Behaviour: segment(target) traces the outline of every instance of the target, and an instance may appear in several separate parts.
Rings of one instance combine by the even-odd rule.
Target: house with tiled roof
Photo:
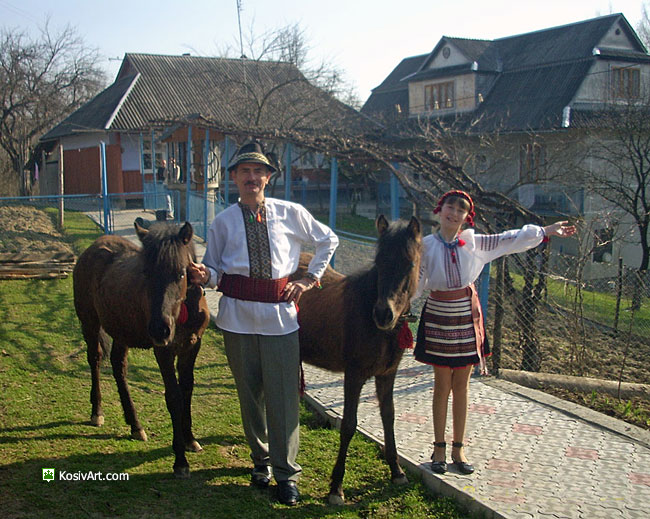
[[[181,168],[181,181],[190,172],[193,186],[200,191],[207,160],[208,182],[216,182],[222,169],[226,135],[200,126],[190,129],[188,124],[172,124],[165,121],[209,120],[223,128],[245,127],[266,130],[291,129],[315,132],[345,127],[349,129],[365,123],[365,118],[327,93],[308,82],[298,68],[289,63],[235,59],[126,53],[115,82],[44,135],[40,141],[45,144],[62,144],[64,152],[65,193],[99,193],[101,183],[99,143],[106,143],[108,191],[112,193],[141,192],[145,181],[152,180],[154,168],[164,159],[174,158]]]
[[[599,140],[586,128],[605,110],[644,98],[650,91],[650,55],[623,14],[613,14],[570,24],[493,40],[478,40],[443,36],[430,53],[404,58],[372,92],[361,112],[386,124],[417,129],[430,122],[445,126],[457,142],[464,142],[467,156],[458,158],[471,175],[487,189],[504,192],[535,212],[556,218],[600,213],[605,206],[579,184],[567,187],[567,178],[575,177],[571,161]],[[631,265],[638,264],[638,248],[631,239],[625,251],[609,250],[609,257],[622,253]]]
[[[572,24],[494,40],[475,40],[443,36],[430,53],[405,58],[372,93],[362,109],[362,113],[381,118],[399,113],[407,117],[444,117],[468,115],[475,120],[482,119],[481,131],[493,129],[515,132],[544,131],[565,128],[571,125],[570,111],[587,109],[627,95],[628,84],[638,89],[641,68],[650,65],[650,57],[641,41],[622,14],[615,14]]]

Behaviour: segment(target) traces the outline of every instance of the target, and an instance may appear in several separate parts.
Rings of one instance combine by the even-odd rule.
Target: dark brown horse
[[[87,346],[87,357],[92,377],[91,401],[92,407],[91,423],[98,426],[104,424],[99,379],[101,359],[108,350],[102,338],[101,329],[113,339],[110,358],[126,421],[130,425],[132,438],[146,441],[147,437],[137,417],[126,380],[128,348],[153,348],[164,382],[166,403],[173,423],[174,474],[181,477],[189,477],[189,467],[184,450],[198,451],[203,450],[192,434],[191,407],[194,363],[200,347],[202,334],[209,324],[209,310],[201,288],[188,284],[186,270],[191,260],[195,260],[192,226],[187,222],[181,227],[158,223],[148,230],[135,223],[136,232],[142,244],[142,248],[119,236],[101,236],[79,258],[73,272],[74,302]],[[176,356],[178,373],[176,378],[174,363]]]
[[[398,344],[399,331],[417,286],[422,246],[420,224],[414,216],[409,222],[400,221],[389,224],[382,214],[376,221],[379,237],[374,265],[370,269],[345,277],[329,267],[322,279],[322,290],[309,290],[302,297],[299,304],[300,338],[301,357],[305,362],[334,372],[344,372],[344,410],[340,433],[340,444],[338,457],[331,476],[329,499],[331,504],[342,504],[344,497],[342,488],[347,450],[357,425],[357,412],[361,389],[368,379],[374,375],[384,432],[385,458],[390,467],[392,482],[405,485],[408,481],[398,462],[394,434],[393,384],[403,351]],[[301,258],[301,267],[295,277],[303,276],[309,257]]]

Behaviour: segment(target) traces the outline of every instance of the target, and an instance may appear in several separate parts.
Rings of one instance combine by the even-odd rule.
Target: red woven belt
[[[469,286],[461,289],[447,291],[443,291],[435,290],[430,292],[430,297],[438,301],[446,301],[460,299],[464,297],[470,297],[472,294],[472,288]]]
[[[231,275],[223,273],[218,289],[226,296],[241,300],[273,303],[282,302],[284,299],[281,294],[288,281],[288,277],[277,279],[266,279],[252,278],[240,275]]]

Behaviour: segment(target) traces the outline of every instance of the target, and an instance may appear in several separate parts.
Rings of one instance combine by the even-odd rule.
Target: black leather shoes
[[[446,462],[444,459],[441,461],[435,461],[434,457],[435,453],[431,457],[432,460],[431,467],[432,472],[439,474],[443,474],[447,472],[448,467]],[[446,442],[435,442],[433,446],[442,449],[446,449]]]
[[[431,467],[432,472],[439,474],[443,474],[447,472],[448,466],[447,468],[447,463],[444,461],[432,461],[431,466]]]
[[[294,506],[300,498],[300,495],[296,483],[293,481],[279,481],[278,484],[278,498],[281,503],[288,506]]]
[[[453,452],[452,457],[453,464],[461,473],[466,474],[472,474],[475,470],[474,466],[466,462],[458,460],[453,460]],[[453,442],[453,447],[459,449],[465,445],[461,442]]]
[[[266,465],[256,465],[252,471],[251,476],[251,484],[259,488],[267,488],[269,485],[271,477],[271,471],[270,466]]]
[[[475,468],[470,464],[466,462],[460,461],[454,461],[453,464],[461,473],[466,474],[472,474],[475,470]]]

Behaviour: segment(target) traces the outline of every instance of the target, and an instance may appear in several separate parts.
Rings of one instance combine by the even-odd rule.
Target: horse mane
[[[146,265],[158,271],[179,271],[186,267],[189,259],[195,262],[196,256],[193,241],[186,245],[183,243],[179,235],[179,230],[177,226],[165,224],[166,225],[152,225],[147,233],[141,237],[143,248],[143,253]]]
[[[363,268],[347,276],[345,280],[351,294],[357,294],[357,305],[363,305],[364,313],[371,314],[373,305],[377,295],[377,262],[387,250],[394,253],[403,250],[404,240],[405,242],[406,229],[409,225],[409,221],[397,220],[392,223],[379,237],[376,246],[375,256],[373,264]],[[413,243],[409,245],[409,253],[415,254],[411,248],[416,247],[417,243],[413,239]]]
[[[396,251],[403,250],[401,246],[404,240],[403,236],[406,229],[409,225],[409,222],[404,220],[396,220],[379,236],[376,248],[375,263],[376,263],[380,256],[380,252],[384,250]],[[414,253],[410,249],[409,252]]]

